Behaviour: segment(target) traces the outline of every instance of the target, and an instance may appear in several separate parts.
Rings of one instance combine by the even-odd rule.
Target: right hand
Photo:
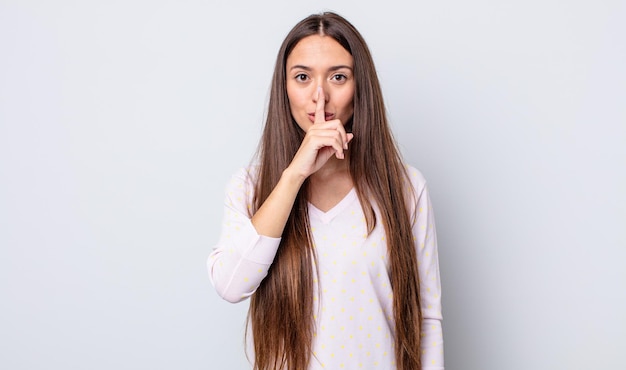
[[[353,137],[353,133],[346,133],[342,123],[339,119],[335,119],[328,121],[325,120],[325,98],[322,87],[318,87],[318,97],[316,105],[315,118],[314,122],[307,132],[289,167],[298,174],[306,178],[317,171],[326,164],[331,157],[335,155],[337,159],[345,159],[344,153]]]

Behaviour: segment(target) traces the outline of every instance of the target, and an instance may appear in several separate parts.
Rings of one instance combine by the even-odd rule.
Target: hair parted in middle
[[[363,38],[354,26],[342,17],[334,13],[327,12],[310,16],[299,22],[287,35],[279,50],[272,80],[268,110],[264,129],[257,153],[258,161],[253,203],[248,206],[252,214],[258,210],[277,184],[283,172],[290,164],[301,144],[305,134],[292,117],[286,87],[286,62],[291,52],[301,39],[313,35],[331,37],[353,56],[355,85],[353,118],[346,125],[346,130],[354,135],[347,152],[350,173],[364,213],[369,234],[380,221],[384,227],[389,258],[395,325],[395,357],[398,370],[418,369],[420,365],[420,334],[421,314],[417,260],[412,230],[414,216],[410,202],[416,202],[406,169],[389,127],[381,89],[371,54]],[[305,181],[298,194],[284,229],[279,248],[267,275],[251,298],[248,320],[251,325],[254,347],[254,370],[282,369],[299,370],[307,368],[312,356],[312,344],[315,327],[314,314],[314,289],[316,258],[310,228],[307,197],[309,182]]]

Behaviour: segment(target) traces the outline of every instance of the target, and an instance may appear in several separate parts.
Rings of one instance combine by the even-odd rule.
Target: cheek
[[[352,93],[347,93],[343,98],[343,104],[342,102],[343,110],[345,111],[353,112],[354,102],[354,94]]]
[[[353,108],[354,100],[355,87],[354,84],[350,84],[350,86],[346,86],[346,88],[342,91],[343,93],[342,95],[343,105],[346,109],[350,109],[351,110]]]
[[[292,109],[297,108],[302,106],[302,93],[296,89],[290,89],[288,85],[287,88],[287,95],[289,103],[289,105]]]

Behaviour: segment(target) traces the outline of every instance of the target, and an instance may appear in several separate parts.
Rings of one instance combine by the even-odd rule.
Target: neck
[[[353,187],[352,178],[349,169],[349,159],[338,160],[333,156],[322,168],[309,177],[309,184],[307,197],[309,202],[319,209],[325,212],[332,208],[346,196]]]
[[[313,183],[324,181],[324,182],[331,178],[341,177],[345,175],[349,175],[349,160],[347,154],[345,159],[340,160],[333,156],[329,159],[323,167],[310,176],[310,181]]]

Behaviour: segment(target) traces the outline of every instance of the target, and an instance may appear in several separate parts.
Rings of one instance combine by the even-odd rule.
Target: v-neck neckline
[[[328,224],[350,204],[357,198],[357,195],[354,186],[350,190],[340,201],[327,211],[323,211],[314,206],[310,201],[308,204],[309,214],[318,218],[325,224]]]

